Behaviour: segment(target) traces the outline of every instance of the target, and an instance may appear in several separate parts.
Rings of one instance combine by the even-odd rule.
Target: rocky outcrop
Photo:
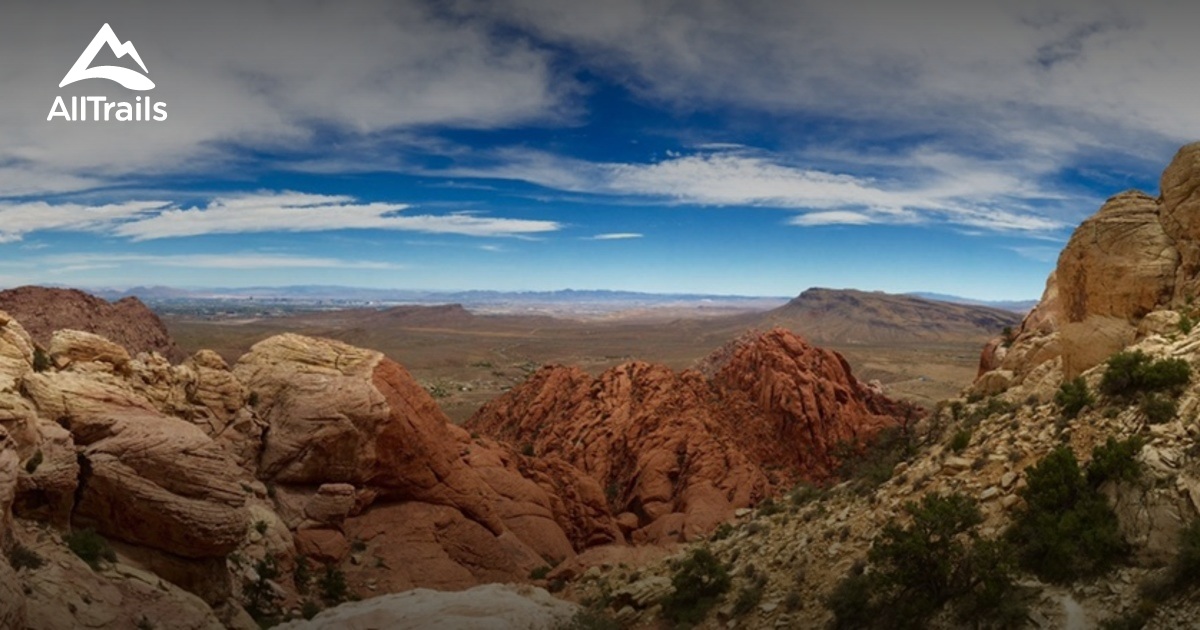
[[[136,297],[128,297],[112,303],[79,290],[29,286],[0,291],[0,309],[21,322],[40,346],[49,347],[54,331],[69,329],[97,334],[124,347],[131,355],[143,352],[155,352],[174,360],[183,359],[182,353],[159,318]]]
[[[1072,378],[1146,336],[1163,332],[1171,310],[1190,310],[1200,285],[1200,224],[1195,191],[1200,187],[1200,143],[1182,147],[1162,176],[1158,198],[1133,190],[1111,197],[1096,214],[1084,221],[1074,232],[1058,260],[1039,305],[1027,315],[1010,344],[995,340],[984,349],[975,391],[987,395],[1020,386],[1014,397],[1033,395],[1047,401],[1063,378]]]
[[[543,368],[518,387],[482,408],[469,422],[469,427],[541,454],[558,453],[605,485],[609,504],[636,541],[692,540],[730,518],[737,509],[751,505],[798,478],[823,479],[836,467],[835,444],[864,442],[884,427],[895,426],[915,411],[890,401],[857,382],[840,354],[810,346],[788,331],[779,329],[744,339],[718,352],[703,368],[711,377],[693,369],[677,373],[663,366],[637,362],[621,365],[593,378],[578,368],[557,366]]]
[[[333,341],[288,334],[261,341],[234,366],[234,374],[257,399],[256,411],[267,427],[257,474],[280,489],[286,522],[299,529],[296,541],[314,556],[341,559],[347,552],[346,540],[360,540],[365,552],[379,559],[374,565],[350,570],[389,590],[426,586],[461,589],[481,582],[524,580],[532,569],[559,561],[590,545],[621,540],[621,534],[606,509],[598,484],[561,460],[537,461],[492,441],[478,440],[450,424],[427,392],[399,365],[378,353]]]

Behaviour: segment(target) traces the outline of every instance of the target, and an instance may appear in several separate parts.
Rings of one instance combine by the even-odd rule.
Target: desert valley
[[[1200,200],[1200,145],[1187,145],[1165,170],[1158,197],[1130,191],[1113,197],[1071,235],[1037,305],[1027,313],[882,293],[810,288],[791,301],[717,309],[687,304],[596,313],[475,312],[460,305],[364,306],[230,317],[182,308],[153,309],[134,296],[110,302],[77,290],[21,286],[0,296],[0,628],[373,628],[390,627],[634,628],[1191,627],[1200,614],[1195,594],[1200,586],[1200,392],[1193,375],[1200,358]]]

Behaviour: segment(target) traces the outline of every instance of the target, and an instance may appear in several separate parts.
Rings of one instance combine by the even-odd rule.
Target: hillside
[[[1018,325],[1022,316],[1013,312],[991,307],[943,302],[911,296],[843,289],[810,288],[780,308],[768,312],[760,318],[761,326],[780,326],[788,328],[816,342],[826,344],[880,344],[961,341],[977,342],[995,335],[1004,328]]]
[[[160,318],[136,297],[125,297],[112,303],[79,290],[33,286],[23,286],[16,288],[0,291],[0,310],[19,320],[35,341],[44,348],[49,348],[52,333],[61,329],[72,329],[101,335],[121,345],[132,353],[145,352],[156,352],[175,360],[183,359],[183,355]]]

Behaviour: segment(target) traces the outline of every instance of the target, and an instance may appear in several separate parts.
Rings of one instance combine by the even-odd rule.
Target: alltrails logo
[[[156,85],[145,75],[148,71],[132,42],[121,43],[107,22],[101,28],[59,84],[60,88],[81,81],[91,79],[106,79],[117,83],[130,90],[145,91],[153,89]],[[121,122],[144,121],[165,121],[168,116],[165,102],[154,102],[150,96],[137,96],[133,102],[110,101],[104,96],[71,96],[69,103],[61,95],[56,97],[47,118],[48,122],[60,117],[67,121],[108,121],[113,120]],[[140,73],[130,68],[109,65],[90,67],[93,60],[106,44],[118,59],[129,55],[144,72]]]

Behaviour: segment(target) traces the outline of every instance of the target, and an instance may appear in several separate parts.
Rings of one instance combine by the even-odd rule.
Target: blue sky
[[[599,3],[538,0],[294,3],[284,12],[267,4],[77,3],[72,11],[21,4],[0,26],[0,286],[47,283],[89,287],[327,284],[418,289],[548,290],[565,288],[792,296],[811,286],[949,293],[984,299],[1036,298],[1069,232],[1112,194],[1133,187],[1156,193],[1158,175],[1178,146],[1200,136],[1200,67],[1184,9],[1151,1],[1134,11],[1102,3],[922,2],[910,4],[627,0]],[[101,95],[129,102],[136,94],[101,78],[59,88],[57,84],[104,22],[136,47],[157,87],[146,94],[168,106],[168,121],[149,123],[45,121],[55,96]]]

